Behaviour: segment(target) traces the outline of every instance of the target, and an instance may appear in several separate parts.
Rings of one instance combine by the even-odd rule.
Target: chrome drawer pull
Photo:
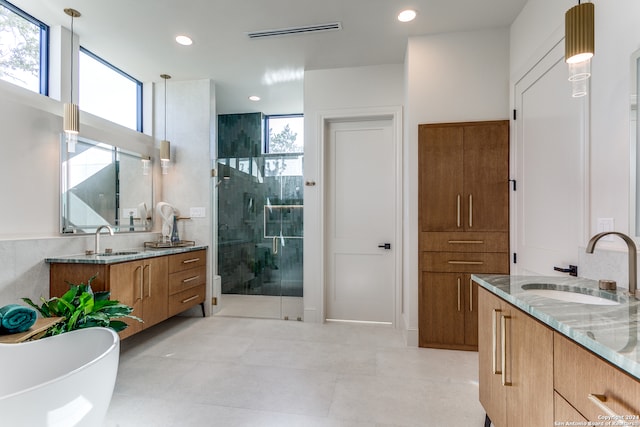
[[[483,263],[483,261],[459,261],[452,260],[448,261],[448,264],[461,265],[482,265]]]
[[[606,396],[603,395],[589,394],[588,399],[598,407],[602,411],[609,416],[618,419],[623,419],[607,406],[604,402],[606,402]]]
[[[181,303],[186,303],[194,300],[200,297],[198,296],[200,295],[195,295],[193,296],[181,301]]]
[[[183,264],[187,264],[200,261],[200,258],[194,258],[192,259],[185,260],[184,259]]]
[[[451,244],[484,244],[484,241],[482,240],[449,240],[448,243]]]
[[[183,280],[183,283],[186,283],[199,279],[200,276],[199,275],[197,276],[191,277]]]

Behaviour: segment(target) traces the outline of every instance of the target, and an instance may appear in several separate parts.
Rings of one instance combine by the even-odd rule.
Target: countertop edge
[[[44,259],[45,263],[52,264],[112,264],[169,255],[184,253],[206,249],[208,249],[208,245],[197,245],[193,246],[155,249],[146,248],[138,249],[139,248],[129,249],[138,252],[134,254],[101,256],[102,255],[89,255],[79,254],[57,257],[48,257]]]
[[[495,295],[533,317],[550,328],[590,351],[606,361],[620,369],[629,375],[640,381],[640,363],[630,359],[584,334],[575,331],[569,326],[559,320],[514,296],[505,292],[501,289],[485,280],[485,277],[491,275],[472,274],[472,280],[485,289]]]

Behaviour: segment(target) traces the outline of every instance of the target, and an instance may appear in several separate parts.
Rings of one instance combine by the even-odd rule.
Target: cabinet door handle
[[[188,283],[195,280],[199,279],[200,276],[198,275],[196,276],[194,276],[183,280],[183,283]]]
[[[606,414],[616,419],[623,419],[605,404],[606,400],[606,396],[602,395],[593,394],[589,394],[588,399],[598,407],[602,411]]]
[[[469,227],[472,228],[473,226],[473,197],[470,193],[469,198]]]
[[[473,312],[473,282],[471,278],[469,280],[469,296],[470,294],[469,303],[469,311],[472,312]]]
[[[183,302],[183,304],[194,300],[200,297],[198,296],[200,295],[194,295],[194,296],[187,298],[186,299],[181,301],[182,304]]]
[[[457,279],[457,309],[459,313],[461,310],[461,279],[459,276]]]
[[[507,342],[507,338],[506,327],[507,319],[510,319],[510,316],[502,315],[501,318],[501,342],[502,374],[501,379],[502,377],[502,386],[511,386],[513,382],[507,381],[506,362]]]
[[[459,265],[482,265],[483,263],[483,261],[464,261],[454,260],[450,260],[449,259],[448,264]]]
[[[183,264],[187,264],[196,262],[200,261],[200,258],[193,258],[191,259],[183,260]]]
[[[482,240],[449,240],[448,243],[451,244],[484,244],[484,241]]]
[[[151,269],[149,264],[148,264],[143,267],[143,273],[145,268],[146,269],[148,270],[148,279],[147,283],[148,293],[147,297],[151,298],[151,283],[152,279],[151,274]],[[143,274],[143,279],[144,277],[144,272]]]
[[[461,226],[461,196],[459,193],[457,196],[457,227],[460,228]]]
[[[272,240],[272,251],[274,255],[278,253],[278,240],[277,242],[278,236],[274,236]]]
[[[136,298],[135,301],[139,300],[138,299],[142,300],[143,298],[143,277],[144,273],[143,272],[143,268],[140,266],[139,266],[135,269],[139,271],[138,277],[139,281],[139,298]]]
[[[498,316],[501,311],[500,309],[493,309],[492,312],[492,371],[494,375],[498,375],[502,372],[498,369],[497,356],[498,347],[497,326],[497,320]]]

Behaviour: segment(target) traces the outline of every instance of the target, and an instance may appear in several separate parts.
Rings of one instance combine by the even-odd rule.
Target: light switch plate
[[[615,227],[613,218],[597,218],[597,232],[600,233],[604,232],[613,231]],[[606,236],[601,239],[603,241],[614,241],[614,236]]]
[[[190,217],[193,218],[204,218],[206,215],[206,211],[204,207],[191,207],[190,210]]]

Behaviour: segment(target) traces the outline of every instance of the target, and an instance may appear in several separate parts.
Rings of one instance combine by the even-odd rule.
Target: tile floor
[[[477,353],[405,347],[401,331],[382,326],[331,323],[314,324],[292,321],[222,317],[204,318],[175,317],[122,342],[119,372],[105,427],[150,426],[295,427],[383,427],[404,427],[483,426],[484,413],[478,401],[477,370]]]

